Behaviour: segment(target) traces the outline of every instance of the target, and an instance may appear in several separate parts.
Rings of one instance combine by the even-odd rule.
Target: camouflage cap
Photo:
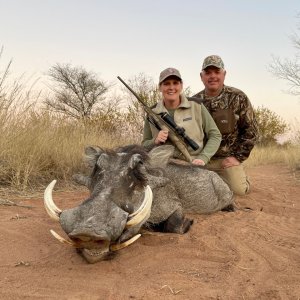
[[[207,67],[212,66],[216,67],[220,69],[224,69],[224,64],[220,56],[215,55],[211,55],[205,58],[202,66],[202,70],[206,69]]]
[[[173,68],[168,68],[164,70],[160,73],[159,80],[159,84],[160,84],[166,79],[171,76],[175,76],[177,77],[182,81],[181,75],[179,71],[177,69]]]

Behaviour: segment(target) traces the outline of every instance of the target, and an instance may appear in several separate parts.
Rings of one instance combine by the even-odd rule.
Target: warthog
[[[111,253],[124,247],[133,242],[140,236],[139,232],[142,226],[167,232],[184,233],[188,231],[193,221],[184,217],[184,212],[212,213],[223,209],[233,204],[233,195],[229,188],[216,173],[194,165],[182,165],[168,162],[173,152],[173,146],[166,145],[152,149],[148,154],[143,147],[132,145],[108,151],[98,147],[89,147],[85,148],[86,160],[91,171],[89,176],[75,175],[76,181],[87,186],[90,190],[90,196],[77,207],[62,211],[54,203],[52,199],[52,191],[56,181],[50,184],[45,191],[45,206],[47,211],[52,218],[59,221],[62,228],[69,238],[65,240],[52,230],[54,236],[62,242],[72,245],[85,257],[88,262],[93,263],[110,257]]]

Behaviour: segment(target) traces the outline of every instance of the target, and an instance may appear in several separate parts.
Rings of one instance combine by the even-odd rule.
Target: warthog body
[[[225,183],[216,173],[197,166],[167,163],[172,153],[169,146],[158,147],[150,151],[149,155],[144,149],[138,146],[126,146],[110,152],[97,147],[86,147],[86,160],[92,171],[90,175],[86,176],[79,175],[75,176],[76,181],[87,186],[91,191],[90,197],[77,207],[63,211],[59,213],[59,220],[62,227],[76,247],[85,250],[80,250],[89,262],[95,262],[103,259],[110,251],[110,246],[127,240],[136,235],[142,226],[155,227],[159,225],[163,231],[183,233],[189,229],[191,222],[184,217],[184,212],[205,213],[211,213],[224,209],[233,203],[233,194]],[[134,212],[141,204],[146,184],[150,186],[153,194],[153,198],[150,217],[149,214],[133,226],[127,226],[128,216]]]

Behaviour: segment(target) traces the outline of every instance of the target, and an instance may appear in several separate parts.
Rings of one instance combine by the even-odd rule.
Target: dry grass
[[[272,145],[274,146],[256,147],[254,148],[248,160],[246,160],[245,165],[249,167],[252,167],[260,165],[277,164],[284,164],[288,165],[292,169],[297,169],[300,165],[300,144],[295,144],[291,145],[285,146],[280,146]]]
[[[82,169],[82,156],[84,151],[84,147],[88,145],[99,145],[105,148],[109,148],[130,143],[137,142],[131,133],[124,135],[121,130],[114,132],[108,132],[101,129],[101,122],[92,126],[84,126],[81,122],[72,121],[46,113],[37,113],[33,107],[30,110],[17,112],[13,111],[0,115],[0,185],[5,186],[9,186],[23,190],[45,184],[55,178],[67,182],[74,173]]]
[[[134,124],[129,124],[128,117],[118,114],[116,121],[117,125],[111,126],[114,120],[103,119],[99,118],[95,121],[84,124],[77,121],[67,119],[36,109],[34,105],[24,105],[20,104],[6,109],[0,109],[0,186],[22,190],[26,190],[44,186],[54,179],[59,179],[60,183],[68,184],[73,174],[83,170],[82,156],[86,145],[98,145],[104,148],[110,148],[122,145],[140,142],[141,137]],[[285,163],[293,169],[300,165],[300,144],[282,147],[278,146],[255,148],[246,162],[248,167],[266,164]]]

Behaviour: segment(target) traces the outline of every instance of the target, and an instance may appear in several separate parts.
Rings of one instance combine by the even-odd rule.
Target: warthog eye
[[[130,159],[129,163],[128,164],[128,176],[132,181],[130,185],[130,187],[135,188],[133,187],[137,185],[140,186],[145,186],[147,181],[146,176],[143,171],[143,168],[141,167],[144,163],[140,154],[134,154]]]
[[[138,165],[142,165],[143,163],[142,156],[139,154],[134,154],[130,159],[128,164],[129,166],[129,168],[133,169],[137,167]]]

